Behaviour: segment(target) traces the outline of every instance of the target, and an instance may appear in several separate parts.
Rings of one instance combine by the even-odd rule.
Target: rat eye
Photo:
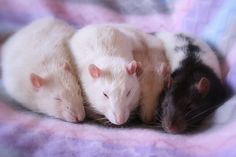
[[[103,92],[103,94],[108,100],[109,98],[107,94]]]
[[[132,90],[129,90],[126,96],[128,97],[130,95],[131,91]]]

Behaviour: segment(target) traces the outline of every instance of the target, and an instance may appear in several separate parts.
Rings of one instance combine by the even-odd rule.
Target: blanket
[[[72,157],[109,156],[140,157],[209,157],[236,157],[236,96],[231,97],[224,105],[217,110],[207,128],[195,133],[179,135],[173,135],[165,133],[155,128],[131,127],[133,128],[108,128],[94,124],[88,123],[75,124],[66,122],[31,112],[21,108],[13,101],[8,98],[1,87],[0,98],[0,157],[28,157],[33,156],[38,157],[45,156]],[[129,23],[141,29],[146,32],[163,31],[178,32],[186,32],[194,35],[210,43],[224,57],[229,68],[225,74],[226,80],[233,90],[236,90],[236,26],[236,4],[234,0],[206,0],[204,1],[196,0],[112,0],[33,0],[29,1],[23,0],[0,0],[0,42],[4,40],[8,35],[13,33],[28,23],[32,21],[43,17],[54,16],[64,20],[78,28],[78,29],[88,24],[113,22],[118,23]]]

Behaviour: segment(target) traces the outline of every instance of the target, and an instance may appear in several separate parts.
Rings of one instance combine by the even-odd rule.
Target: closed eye
[[[126,96],[128,97],[130,95],[131,91],[132,90],[129,90]]]
[[[53,98],[57,101],[62,102],[62,99],[58,97]]]
[[[103,92],[103,94],[108,100],[109,98],[107,94]]]

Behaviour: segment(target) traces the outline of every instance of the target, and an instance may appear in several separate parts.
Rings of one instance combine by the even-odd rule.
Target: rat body
[[[95,112],[96,114],[104,116],[113,124],[118,125],[126,124],[131,112],[137,108],[140,94],[140,86],[138,81],[138,77],[142,72],[140,64],[135,61],[132,54],[133,48],[132,42],[128,38],[127,36],[112,25],[90,25],[79,30],[73,37],[69,43],[77,65],[77,70],[80,76],[84,93],[89,105],[89,109]]]
[[[75,71],[73,68],[73,62],[69,50],[67,46],[67,42],[71,37],[75,31],[74,28],[59,20],[51,18],[47,18],[33,22],[16,33],[5,43],[2,49],[2,78],[4,87],[7,93],[14,99],[19,102],[25,107],[33,111],[45,114],[71,122],[81,121],[85,118],[85,113],[83,105],[83,100],[81,95],[81,91]]]
[[[159,106],[159,100],[161,93],[164,89],[165,82],[169,74],[169,67],[161,41],[157,38],[151,35],[144,33],[140,30],[128,25],[117,25],[118,29],[126,34],[130,38],[133,43],[134,47],[133,54],[135,60],[139,62],[142,66],[143,72],[139,80],[141,89],[140,104],[140,116],[141,120],[145,123],[151,123],[155,121],[156,110]]]
[[[196,127],[221,104],[224,99],[225,95],[225,91],[221,80],[222,78],[220,69],[219,62],[216,56],[209,46],[205,43],[201,41],[184,34],[158,33],[157,37],[161,39],[163,43],[168,61],[169,61],[171,72],[171,76],[168,83],[168,88],[165,92],[161,107],[162,107],[161,123],[164,130],[171,133],[181,133],[190,129]]]

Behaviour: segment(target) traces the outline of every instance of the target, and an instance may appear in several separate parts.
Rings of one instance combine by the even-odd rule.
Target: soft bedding
[[[6,157],[27,156],[64,156],[68,157],[73,156],[107,156],[142,157],[147,156],[166,157],[170,156],[185,157],[236,157],[236,95],[229,99],[222,107],[217,110],[209,127],[199,132],[193,134],[179,135],[175,135],[167,134],[154,128],[150,129],[141,127],[125,128],[107,128],[93,124],[75,124],[62,121],[37,114],[27,111],[17,106],[3,94],[3,91],[1,87],[0,104],[0,156]],[[55,16],[65,20],[79,28],[85,25],[94,23],[117,22],[119,23],[124,22],[132,24],[142,29],[147,32],[160,31],[169,31],[173,32],[180,31],[190,33],[205,40],[215,47],[226,60],[228,64],[229,69],[225,71],[227,81],[234,91],[236,88],[236,9],[236,4],[234,0],[148,0],[139,1],[129,0],[124,1],[112,0],[88,0],[84,1],[80,0],[33,0],[29,1],[21,0],[0,0],[0,34],[1,42],[7,36],[31,21],[40,18],[50,16]]]

